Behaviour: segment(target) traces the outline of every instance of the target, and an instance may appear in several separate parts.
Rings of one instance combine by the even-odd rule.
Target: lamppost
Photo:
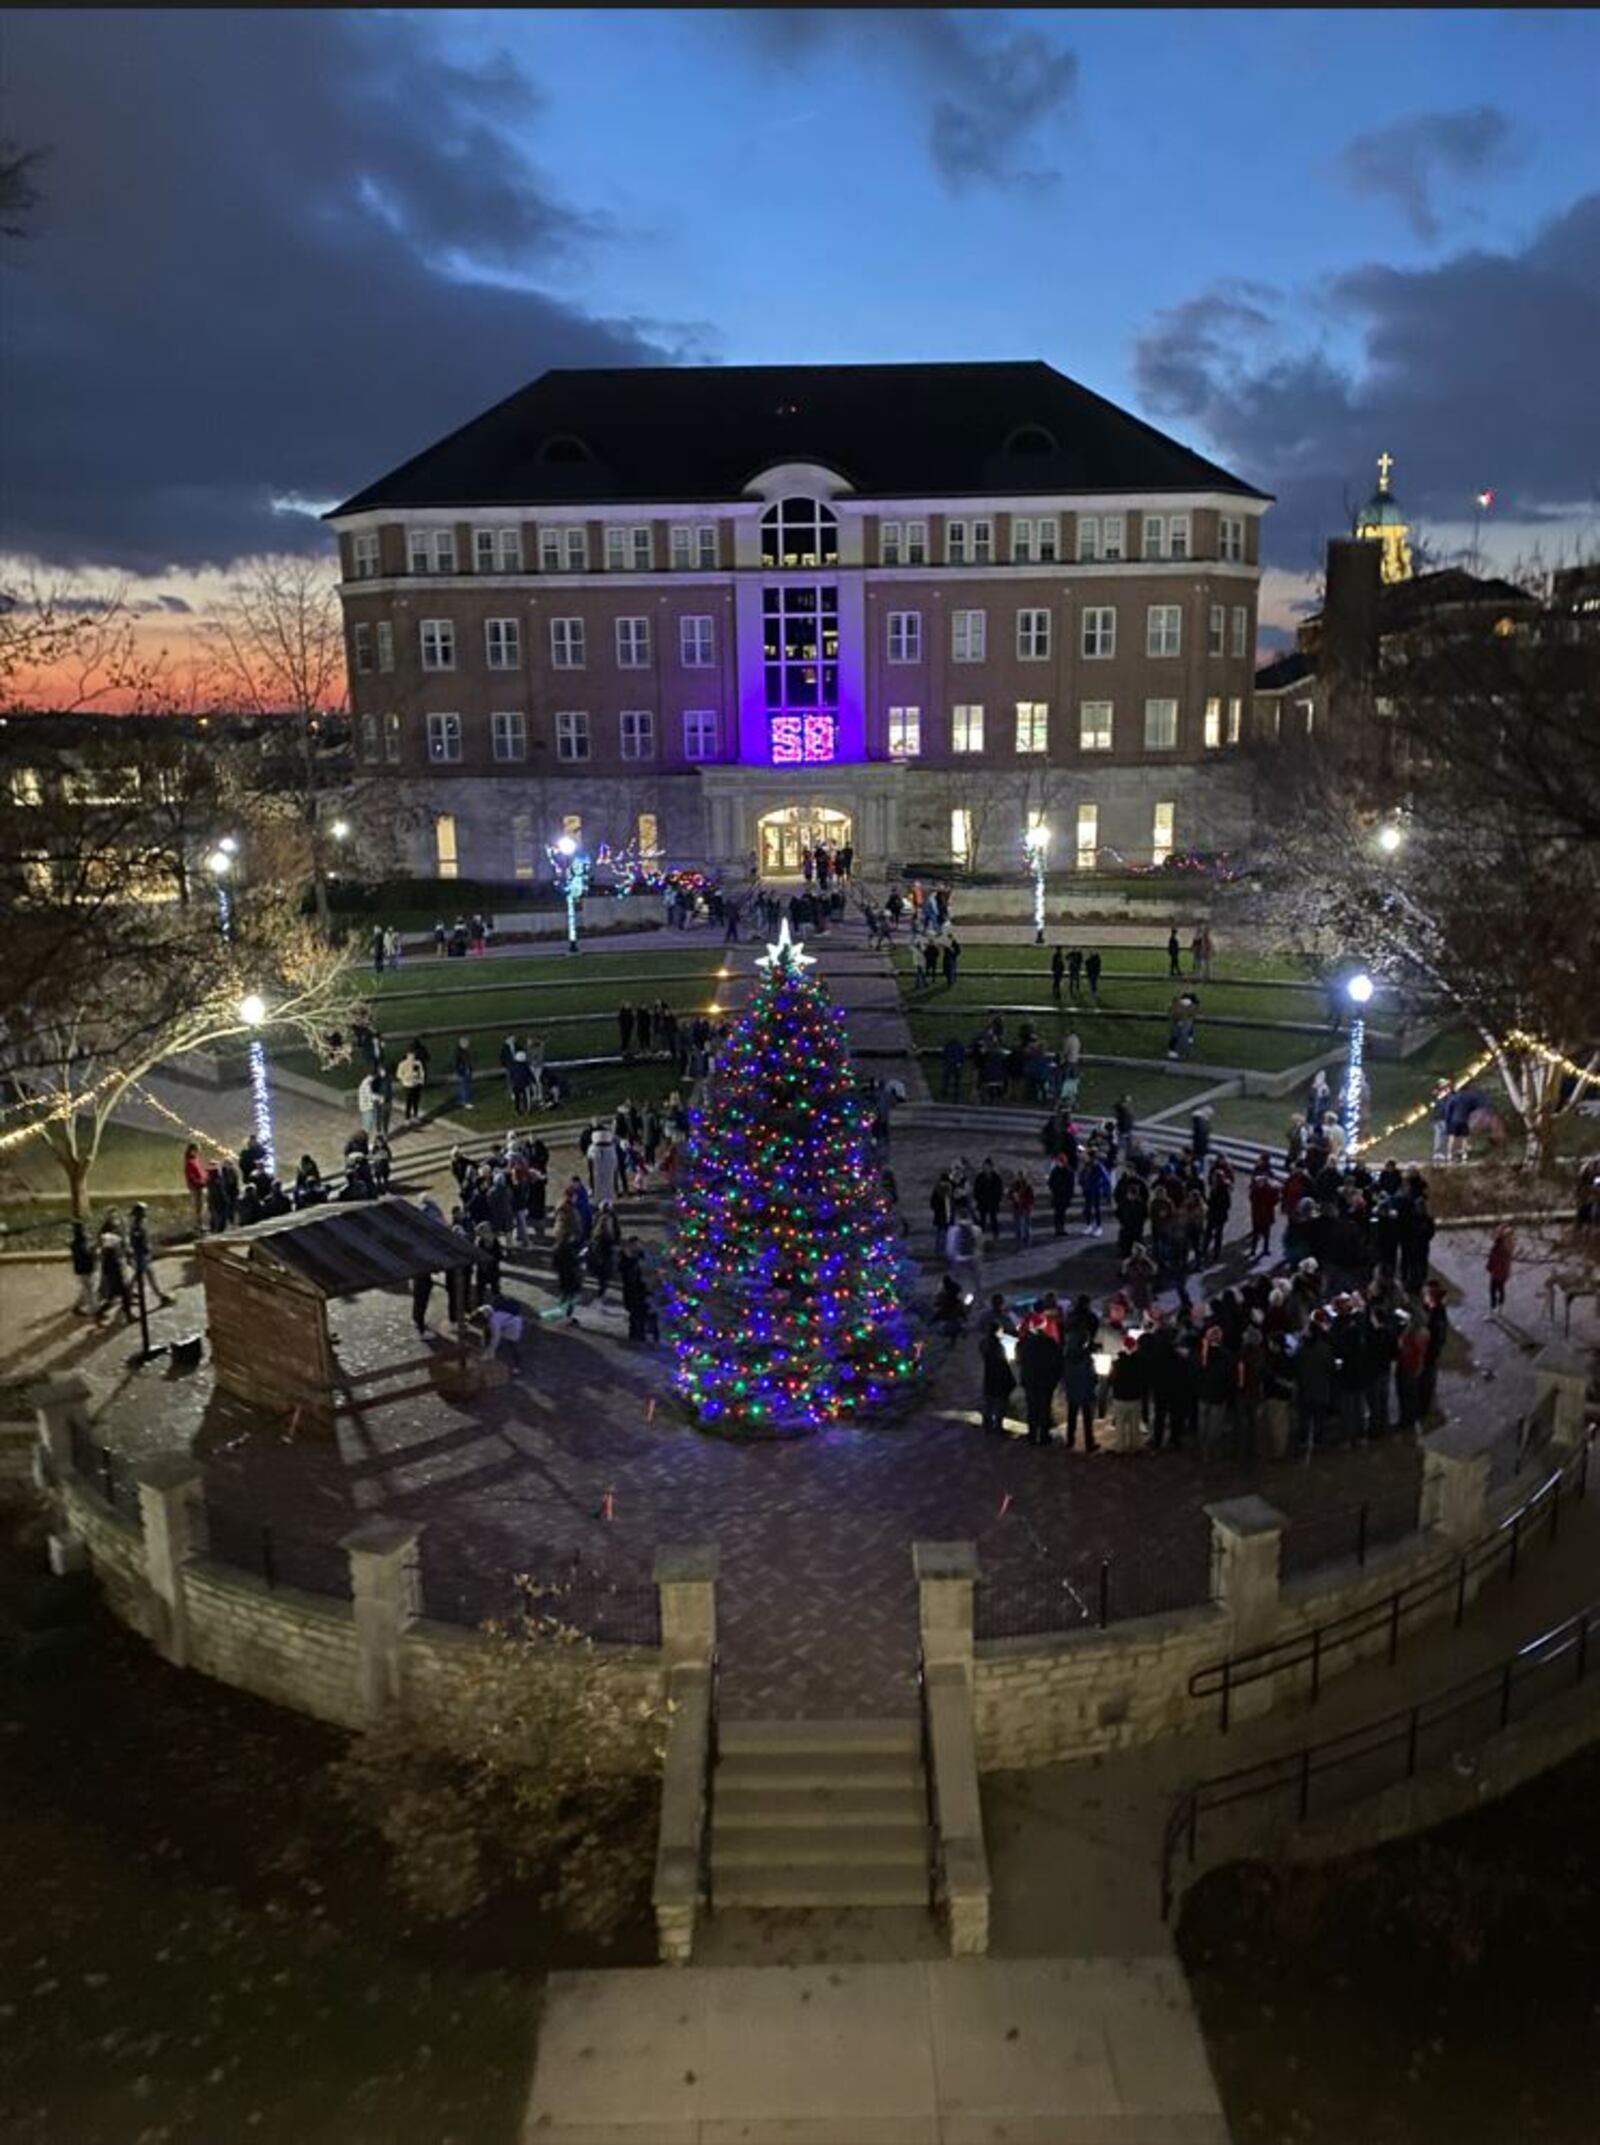
[[[1364,1032],[1365,1010],[1374,993],[1373,979],[1364,971],[1359,971],[1346,980],[1345,990],[1352,1007],[1343,1119],[1346,1159],[1354,1160],[1359,1147],[1365,1078],[1364,1071]]]
[[[266,1166],[270,1174],[277,1174],[266,1051],[260,1039],[252,1035],[248,1048],[254,1135],[264,1151]],[[226,835],[205,860],[216,884],[221,934],[230,943],[233,937],[233,904],[228,881],[239,849],[235,838]],[[247,1027],[258,1028],[266,1018],[266,1003],[258,992],[250,992],[240,1002],[237,1015]]]
[[[591,859],[571,834],[563,834],[547,851],[555,870],[555,884],[565,897],[567,908],[569,954],[576,955],[579,950],[579,905],[589,886],[592,869]]]
[[[1024,834],[1023,845],[1034,882],[1034,908],[1035,944],[1042,946],[1045,941],[1045,878],[1046,856],[1050,839],[1049,827],[1041,820],[1029,825]]]

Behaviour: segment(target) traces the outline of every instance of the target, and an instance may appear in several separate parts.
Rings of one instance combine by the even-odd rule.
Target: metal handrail
[[[1523,1539],[1548,1515],[1551,1539],[1558,1535],[1561,1497],[1570,1477],[1576,1497],[1586,1495],[1589,1452],[1596,1432],[1590,1425],[1576,1451],[1490,1533],[1462,1551],[1442,1553],[1439,1563],[1380,1599],[1313,1628],[1201,1667],[1188,1679],[1191,1698],[1221,1697],[1221,1731],[1229,1729],[1233,1692],[1286,1671],[1310,1666],[1312,1703],[1319,1697],[1323,1667],[1331,1653],[1385,1631],[1389,1664],[1396,1659],[1402,1618],[1454,1591],[1456,1627],[1464,1620],[1470,1580],[1503,1561],[1514,1580]]]
[[[713,1910],[712,1827],[715,1777],[719,1754],[718,1720],[720,1652],[713,1646],[709,1662],[707,1742],[699,1843],[699,1879],[705,1910],[709,1915]]]
[[[1404,1780],[1415,1778],[1421,1734],[1491,1697],[1499,1698],[1498,1730],[1508,1727],[1519,1681],[1571,1652],[1575,1660],[1575,1686],[1588,1674],[1592,1636],[1600,1630],[1600,1603],[1594,1603],[1525,1643],[1499,1662],[1426,1699],[1361,1724],[1334,1737],[1200,1781],[1187,1789],[1174,1805],[1163,1828],[1161,1854],[1161,1913],[1166,1921],[1172,1904],[1172,1869],[1181,1842],[1191,1866],[1196,1859],[1199,1820],[1205,1813],[1285,1790],[1296,1793],[1296,1823],[1309,1818],[1313,1782],[1343,1765],[1370,1758],[1402,1744],[1405,1752]]]

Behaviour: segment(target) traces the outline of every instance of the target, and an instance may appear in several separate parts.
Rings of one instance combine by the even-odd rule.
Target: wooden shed
[[[290,1416],[297,1427],[333,1435],[338,1377],[327,1312],[330,1301],[410,1284],[417,1277],[471,1266],[474,1250],[454,1229],[402,1197],[390,1196],[379,1200],[317,1207],[202,1240],[198,1245],[216,1385],[253,1406]]]

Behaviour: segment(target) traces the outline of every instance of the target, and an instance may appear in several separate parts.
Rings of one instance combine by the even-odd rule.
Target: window
[[[1231,653],[1235,658],[1243,658],[1248,652],[1249,611],[1247,606],[1236,606],[1232,611]]]
[[[455,572],[455,539],[453,529],[412,529],[409,540],[411,571],[416,574],[446,574]]]
[[[485,621],[486,666],[493,670],[513,670],[521,667],[520,622],[513,618],[492,618]]]
[[[785,766],[832,761],[836,752],[840,696],[838,590],[833,584],[788,584],[767,586],[763,592],[764,693],[769,725],[769,747],[773,764]]]
[[[374,531],[355,534],[351,540],[352,575],[357,579],[378,578],[381,573],[380,536]]]
[[[454,814],[440,814],[435,817],[434,826],[436,854],[436,875],[442,879],[455,879],[459,874],[456,820]]]
[[[952,752],[963,754],[981,753],[984,748],[984,707],[980,704],[956,704],[952,711]]]
[[[570,813],[563,815],[561,830],[562,835],[570,836],[576,846],[582,847],[583,829],[581,815]]]
[[[685,710],[683,716],[683,755],[689,761],[708,761],[716,758],[718,747],[718,719],[716,710]]]
[[[606,565],[608,571],[648,571],[652,564],[652,539],[650,525],[610,525],[606,531]]]
[[[673,570],[715,570],[717,563],[717,531],[715,525],[675,526],[670,531],[670,557]]]
[[[474,531],[474,554],[476,571],[480,573],[513,573],[521,571],[521,531],[515,527],[479,528]]]
[[[1013,563],[1054,564],[1058,558],[1059,525],[1057,517],[1014,517],[1011,526],[1011,550]]]
[[[373,634],[371,624],[357,622],[352,628],[353,669],[359,674],[369,674],[374,669]]]
[[[974,520],[950,520],[946,526],[946,557],[949,564],[990,565],[993,561],[993,523],[987,519]]]
[[[1017,612],[1017,656],[1025,660],[1044,660],[1050,656],[1050,612],[1044,609],[1022,609]]]
[[[888,712],[888,751],[891,759],[906,759],[920,756],[920,708],[912,706],[890,708]]]
[[[888,613],[888,660],[892,663],[913,663],[922,660],[922,621],[920,612],[908,611]]]
[[[1080,562],[1106,561],[1119,562],[1124,557],[1125,516],[1118,514],[1079,516],[1077,528],[1078,540],[1077,555]]]
[[[520,881],[530,881],[536,876],[536,867],[532,816],[528,814],[515,814],[511,821],[513,878]]]
[[[1190,554],[1190,516],[1186,513],[1170,515],[1168,522],[1167,556],[1172,559],[1186,559]]]
[[[455,763],[460,761],[462,754],[461,717],[455,713],[430,713],[427,717],[428,752],[430,761],[438,763]]]
[[[1242,698],[1232,697],[1228,700],[1226,742],[1230,745],[1238,744],[1241,739],[1242,713]]]
[[[767,508],[761,519],[761,559],[764,566],[786,569],[802,569],[838,564],[838,532],[836,515],[825,503],[808,497],[789,497]]]
[[[392,621],[383,620],[376,624],[377,665],[380,673],[392,673],[395,667],[395,653],[394,630]]]
[[[1080,750],[1085,751],[1111,751],[1113,743],[1113,726],[1114,704],[1109,701],[1088,701],[1080,705]]]
[[[629,669],[649,667],[650,659],[650,622],[648,617],[620,617],[616,622],[616,659],[619,667]]]
[[[980,662],[986,659],[986,611],[982,609],[955,610],[951,617],[952,629],[951,655],[954,662]]]
[[[712,667],[714,663],[714,633],[713,618],[708,615],[691,615],[680,618],[680,657],[683,667]]]
[[[622,710],[620,717],[621,751],[622,759],[630,761],[652,760],[655,754],[654,714],[647,710]]]
[[[1164,864],[1170,856],[1173,850],[1175,807],[1172,802],[1159,802],[1154,805],[1152,837],[1152,863],[1158,867]]]
[[[1149,606],[1147,617],[1147,657],[1177,657],[1181,648],[1181,606]]]
[[[1223,561],[1242,562],[1245,557],[1245,524],[1243,518],[1224,515],[1219,518],[1219,556]]]
[[[1166,525],[1164,516],[1146,514],[1143,518],[1143,556],[1146,560],[1159,559],[1164,555]]]
[[[1016,749],[1018,753],[1043,753],[1047,750],[1048,730],[1048,702],[1019,701],[1016,705]]]
[[[1098,806],[1092,803],[1080,803],[1077,810],[1075,847],[1076,865],[1079,870],[1093,871],[1096,867],[1098,846]]]
[[[1176,748],[1178,703],[1175,699],[1147,699],[1145,703],[1145,748],[1151,751],[1169,751]]]
[[[377,761],[381,755],[380,728],[379,717],[374,713],[366,713],[360,718],[361,756],[368,761]],[[13,782],[13,792],[15,796],[15,776]]]
[[[586,762],[590,755],[589,717],[587,711],[558,711],[556,715],[557,760],[564,762]]]
[[[1218,604],[1209,606],[1208,619],[1208,655],[1212,657],[1223,657],[1226,651],[1226,607]]]
[[[499,762],[520,761],[526,759],[526,719],[522,710],[491,713],[492,757]]]
[[[953,862],[965,867],[971,864],[973,852],[973,815],[970,809],[957,807],[952,810],[950,824],[950,845]]]
[[[582,617],[557,617],[550,621],[552,667],[559,669],[572,669],[585,667],[585,626]]]
[[[540,567],[543,572],[583,571],[587,563],[587,530],[581,526],[560,526],[546,525],[540,528]]]
[[[636,848],[641,859],[660,856],[658,817],[654,813],[642,812],[637,815],[636,834]]]
[[[384,715],[384,758],[391,763],[397,763],[401,758],[402,737],[401,718],[399,712],[389,712]]]
[[[1108,659],[1114,657],[1116,650],[1116,611],[1114,607],[1086,607],[1082,614],[1082,654],[1085,659]]]
[[[927,560],[927,523],[923,520],[885,521],[880,526],[880,563],[886,566],[923,566]]]
[[[1214,697],[1205,701],[1203,723],[1203,743],[1206,749],[1219,748],[1222,742],[1222,700]]]
[[[450,670],[455,667],[455,639],[453,622],[449,620],[422,620],[420,625],[421,660],[423,671],[437,671]]]

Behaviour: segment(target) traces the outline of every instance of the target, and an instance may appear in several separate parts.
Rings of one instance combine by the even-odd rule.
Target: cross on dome
[[[815,964],[815,958],[804,953],[803,942],[792,941],[789,921],[786,916],[781,923],[778,941],[769,943],[766,958],[758,958],[755,965],[761,969],[772,971],[787,968],[800,974],[807,967]]]

